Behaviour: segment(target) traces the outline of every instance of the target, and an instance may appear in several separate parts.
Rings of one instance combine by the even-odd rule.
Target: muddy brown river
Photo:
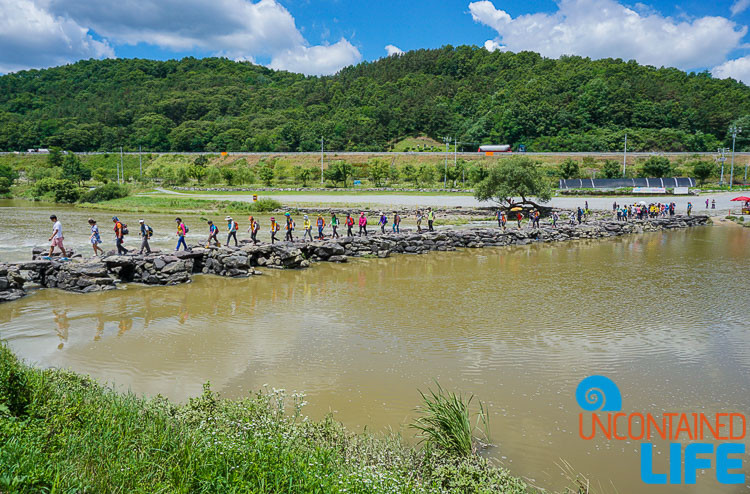
[[[474,394],[489,406],[492,447],[485,453],[537,486],[556,491],[568,485],[559,465],[564,461],[591,479],[600,492],[750,492],[750,485],[719,485],[712,470],[699,471],[696,486],[647,486],[641,482],[638,441],[582,440],[578,434],[579,407],[574,396],[577,383],[590,374],[605,374],[619,385],[625,411],[706,413],[731,412],[750,413],[750,294],[746,287],[750,258],[750,228],[716,226],[614,239],[357,260],[341,265],[321,263],[303,271],[265,271],[263,276],[237,280],[199,275],[192,284],[173,287],[125,286],[116,291],[83,295],[47,289],[0,307],[0,338],[21,356],[39,367],[65,367],[146,395],[161,394],[180,401],[199,394],[205,381],[226,397],[242,397],[264,386],[307,392],[306,414],[318,419],[330,411],[353,430],[400,430],[410,440],[414,433],[405,426],[414,419],[420,393],[437,380],[448,389]],[[654,471],[666,471],[667,444],[657,441]],[[0,232],[31,211],[16,210],[0,216]],[[750,474],[745,454],[745,476]]]

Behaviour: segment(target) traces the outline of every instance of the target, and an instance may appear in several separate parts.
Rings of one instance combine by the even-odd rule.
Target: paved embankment
[[[312,261],[346,262],[348,257],[376,256],[383,258],[395,254],[419,254],[431,251],[448,251],[460,248],[481,248],[487,246],[523,245],[535,242],[556,242],[575,239],[596,239],[645,232],[705,225],[709,222],[708,216],[676,216],[643,221],[620,222],[608,220],[598,220],[580,225],[562,225],[556,228],[549,226],[537,229],[509,229],[505,232],[497,228],[444,229],[435,232],[390,234],[371,234],[365,237],[343,237],[339,239],[309,242],[284,242],[255,245],[247,243],[239,247],[193,247],[191,251],[171,252],[156,252],[149,255],[110,255],[104,258],[78,259],[67,261],[34,259],[28,262],[0,264],[0,302],[17,299],[26,294],[26,286],[32,283],[45,287],[84,293],[113,289],[121,282],[133,282],[151,285],[170,285],[190,282],[195,274],[211,274],[230,277],[243,277],[259,274],[255,267],[263,267],[283,269],[308,267]]]

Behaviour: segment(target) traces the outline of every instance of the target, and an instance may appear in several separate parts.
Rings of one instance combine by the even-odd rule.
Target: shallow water
[[[750,228],[717,226],[599,241],[478,250],[353,261],[346,265],[320,264],[301,271],[266,271],[263,276],[237,280],[199,275],[192,284],[174,287],[127,286],[114,292],[82,295],[47,289],[0,307],[0,335],[18,354],[39,366],[66,367],[147,395],[163,394],[179,401],[198,394],[206,381],[227,397],[241,397],[265,385],[308,393],[306,413],[317,418],[330,411],[353,429],[399,429],[414,419],[420,394],[437,379],[444,387],[476,395],[489,405],[492,447],[486,453],[539,486],[559,490],[567,484],[558,465],[564,459],[607,492],[734,492],[748,492],[749,486],[720,486],[709,469],[693,487],[648,488],[639,480],[639,445],[633,442],[579,439],[575,388],[582,377],[604,373],[618,383],[626,412],[750,412],[748,377],[750,370],[750,294],[741,287],[749,266]],[[659,443],[655,471],[665,471],[666,446]],[[0,215],[0,232],[6,228],[8,215]]]

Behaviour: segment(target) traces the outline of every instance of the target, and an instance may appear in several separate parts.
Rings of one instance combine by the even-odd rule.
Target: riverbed
[[[587,241],[355,260],[345,265],[322,263],[305,270],[283,271],[266,270],[263,276],[240,280],[198,275],[192,284],[172,287],[125,286],[117,291],[84,295],[45,289],[0,307],[0,338],[22,357],[41,367],[65,367],[136,392],[182,400],[199,394],[205,381],[226,397],[240,397],[266,386],[307,392],[307,413],[316,419],[330,412],[353,429],[400,430],[409,439],[414,433],[403,425],[413,421],[420,394],[437,380],[446,388],[476,395],[489,406],[492,448],[484,452],[538,486],[556,490],[568,485],[558,465],[563,460],[609,492],[667,492],[659,488],[648,489],[640,482],[638,443],[579,439],[575,388],[582,377],[604,373],[619,384],[625,411],[750,412],[748,376],[750,369],[750,297],[740,277],[749,267],[750,230],[731,225],[637,235],[601,241]],[[692,489],[669,486],[669,492],[748,492],[748,486],[719,486],[709,469]],[[656,471],[665,471],[666,444],[658,444]],[[7,230],[9,218],[24,218],[24,212],[0,215],[0,233]]]

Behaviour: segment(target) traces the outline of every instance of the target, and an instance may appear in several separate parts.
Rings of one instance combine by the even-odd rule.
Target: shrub
[[[128,196],[130,192],[129,188],[125,185],[121,185],[114,183],[109,183],[107,184],[88,191],[81,196],[80,202],[87,203],[96,203],[124,197]]]
[[[80,189],[75,183],[69,180],[49,178],[43,178],[35,184],[31,191],[33,198],[39,200],[44,200],[61,203],[73,203],[77,201],[80,196]]]

